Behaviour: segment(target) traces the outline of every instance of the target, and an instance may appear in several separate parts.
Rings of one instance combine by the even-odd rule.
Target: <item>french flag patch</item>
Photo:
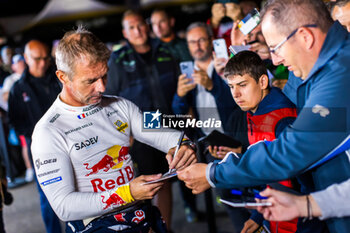
[[[77,119],[82,119],[86,117],[87,116],[83,113],[84,114],[81,114],[77,116],[79,118]]]

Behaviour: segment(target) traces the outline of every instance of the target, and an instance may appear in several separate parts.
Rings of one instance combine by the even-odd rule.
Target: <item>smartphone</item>
[[[221,202],[232,207],[252,207],[265,206],[269,206],[273,205],[269,202],[263,202],[259,203],[255,202],[246,202],[239,200],[233,200],[227,201],[229,200],[220,199],[220,203]]]
[[[260,14],[256,8],[254,8],[251,12],[246,15],[243,20],[239,22],[238,27],[244,35],[246,35],[250,33],[260,22]]]
[[[186,74],[186,76],[187,78],[192,80],[193,81],[192,75],[194,72],[194,65],[193,61],[185,61],[180,63],[180,69],[182,74]]]
[[[223,40],[221,37],[221,39],[217,39],[213,40],[213,45],[215,53],[217,58],[223,58],[227,59],[229,58],[228,55],[226,43],[224,38]]]

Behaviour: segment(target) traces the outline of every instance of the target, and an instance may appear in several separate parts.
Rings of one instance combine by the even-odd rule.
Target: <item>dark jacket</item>
[[[151,110],[160,109],[161,113],[171,113],[171,102],[177,87],[178,68],[176,63],[168,50],[161,45],[160,41],[156,40],[150,40],[152,59],[151,63],[147,64],[140,55],[132,47],[129,43],[120,49],[112,53],[108,63],[109,70],[108,73],[108,79],[105,94],[116,95],[121,96],[132,101],[134,103],[142,110]]]
[[[169,42],[161,42],[170,52],[174,58],[178,63],[184,61],[191,61],[193,60],[192,57],[189,52],[186,40],[178,37],[175,37],[174,39]]]
[[[238,140],[243,144],[243,148],[245,148],[249,145],[247,136],[247,132],[246,113],[242,111],[234,101],[228,86],[216,72],[214,69],[212,77],[213,85],[213,89],[207,92],[212,94],[214,98],[223,128],[225,133],[233,137]],[[196,119],[198,118],[198,114],[195,107],[196,103],[197,87],[191,91],[184,97],[180,97],[175,93],[172,104],[172,108],[175,114],[186,114],[189,110],[190,107],[193,107]]]
[[[45,76],[41,79],[45,79],[45,85],[47,88],[48,94],[44,96],[48,99],[44,99],[38,96],[43,96],[43,92],[39,94],[37,91],[38,88],[33,87],[33,84],[30,80],[31,77],[27,68],[23,73],[21,78],[14,84],[10,92],[9,99],[9,108],[8,112],[10,123],[15,129],[19,135],[23,135],[30,138],[33,131],[34,127],[50,106],[47,106],[47,103],[52,104],[57,97],[61,90],[61,85],[54,72],[50,67]]]

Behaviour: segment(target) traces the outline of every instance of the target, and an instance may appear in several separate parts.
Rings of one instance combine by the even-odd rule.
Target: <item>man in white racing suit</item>
[[[38,180],[52,207],[61,220],[68,221],[66,232],[113,232],[117,231],[130,232],[146,232],[151,228],[156,231],[152,218],[155,209],[150,210],[142,201],[148,199],[152,199],[163,183],[143,184],[146,182],[160,178],[161,174],[134,177],[134,167],[128,150],[130,144],[129,140],[131,135],[139,141],[155,147],[164,152],[168,152],[167,157],[169,168],[183,169],[196,161],[194,151],[186,145],[181,146],[175,158],[172,159],[180,133],[176,131],[168,131],[144,132],[141,112],[133,103],[120,97],[101,96],[105,89],[107,73],[107,63],[110,53],[104,44],[91,33],[79,27],[76,31],[67,32],[60,42],[56,51],[57,76],[63,85],[63,89],[54,103],[37,124],[32,137],[32,154]]]

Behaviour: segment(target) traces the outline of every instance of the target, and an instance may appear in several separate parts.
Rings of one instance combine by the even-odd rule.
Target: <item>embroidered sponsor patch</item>
[[[74,144],[75,148],[75,150],[79,150],[84,148],[87,149],[91,148],[91,146],[98,143],[98,136],[94,136],[96,137],[91,137],[91,138],[78,143],[76,143]]]
[[[115,111],[108,111],[107,113],[107,117],[109,117],[113,115],[118,113],[118,110],[113,110]]]
[[[125,129],[128,127],[128,123],[127,122],[123,123],[122,121],[118,120],[115,122],[113,123],[117,126],[117,130],[120,132],[125,133]]]
[[[99,173],[101,171],[108,172],[110,168],[111,169],[120,169],[123,165],[123,161],[126,161],[129,157],[129,147],[126,147],[118,145],[114,145],[108,149],[106,155],[103,156],[101,160],[97,161],[97,163],[85,163],[83,164],[89,172],[86,176]]]
[[[55,116],[51,118],[49,122],[52,123],[54,123],[60,116],[60,114],[56,113],[58,114],[53,115]]]
[[[102,199],[102,203],[106,204],[104,208],[105,209],[109,208],[110,206],[117,205],[121,205],[126,203],[118,194],[114,193],[112,193],[105,201],[105,196],[103,195],[101,195]]]
[[[56,177],[49,180],[45,181],[39,184],[43,185],[41,186],[45,186],[61,181],[62,179],[62,177],[60,176],[58,177]]]
[[[39,177],[43,177],[44,176],[53,174],[58,172],[60,169],[56,169],[54,170],[42,173],[37,175]]]
[[[88,127],[94,125],[92,124],[94,123],[90,122],[86,124],[85,124],[74,129],[71,129],[65,132],[65,135],[67,135],[73,132],[75,132]]]
[[[77,115],[78,120],[79,119],[83,119],[87,117],[96,113],[97,113],[102,110],[102,107],[97,107],[88,112]]]
[[[132,222],[136,223],[137,224],[138,224],[144,220],[145,218],[145,212],[142,210],[138,210],[134,212],[135,216],[132,220]]]
[[[53,163],[56,163],[57,162],[57,158],[52,158],[54,159],[47,159],[43,161],[42,161],[39,159],[36,160],[35,163],[36,166],[38,170],[39,170],[41,166]]]

